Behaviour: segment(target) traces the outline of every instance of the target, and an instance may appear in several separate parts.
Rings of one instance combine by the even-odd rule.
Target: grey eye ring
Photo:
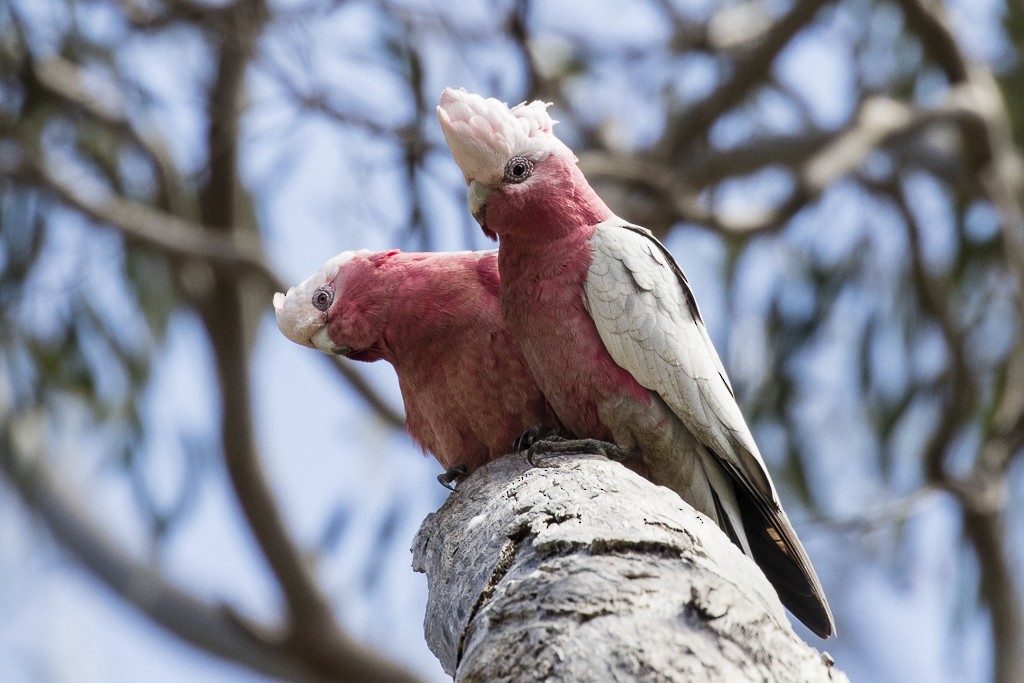
[[[521,156],[511,157],[506,164],[504,176],[504,180],[509,183],[520,183],[526,180],[532,174],[534,166],[533,162],[526,158]]]
[[[333,301],[334,295],[333,291],[329,286],[325,285],[319,288],[313,293],[311,301],[312,305],[318,310],[323,311],[327,311]]]

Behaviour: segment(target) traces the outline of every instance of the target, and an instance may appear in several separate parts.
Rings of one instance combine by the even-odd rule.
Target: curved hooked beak
[[[476,180],[470,182],[468,194],[468,201],[470,212],[481,227],[486,228],[486,201],[493,189]]]

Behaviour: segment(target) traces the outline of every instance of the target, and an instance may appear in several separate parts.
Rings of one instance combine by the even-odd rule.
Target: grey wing
[[[592,240],[592,259],[585,286],[587,304],[602,341],[617,364],[629,371],[640,384],[658,394],[691,432],[723,461],[721,465],[755,494],[778,506],[778,499],[751,434],[740,411],[720,359],[713,346],[683,274],[665,248],[645,229],[614,220],[600,224]]]
[[[683,273],[667,250],[646,230],[614,218],[599,225],[592,240],[593,253],[585,285],[586,302],[602,341],[616,363],[631,373],[640,384],[658,394],[734,482],[744,534],[737,534],[737,542],[754,558],[778,592],[783,603],[819,636],[826,637],[834,632],[834,621],[818,577],[781,506],[763,461],[738,406],[720,360],[712,344]]]

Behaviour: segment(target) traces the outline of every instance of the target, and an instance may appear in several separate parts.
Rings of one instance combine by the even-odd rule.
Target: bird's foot
[[[532,444],[527,450],[526,459],[533,468],[538,466],[537,460],[562,454],[575,453],[590,453],[600,455],[612,461],[620,462],[629,458],[633,454],[614,443],[595,439],[570,439],[559,436],[555,436],[542,439]]]
[[[564,436],[558,428],[554,428],[542,423],[534,426],[522,433],[513,443],[513,452],[519,452],[527,450],[540,441],[557,441],[564,440]]]
[[[453,482],[457,485],[461,483],[464,478],[469,474],[468,468],[464,465],[460,464],[449,468],[443,473],[438,475],[437,479],[440,484],[451,491],[455,492],[455,486],[453,486]]]

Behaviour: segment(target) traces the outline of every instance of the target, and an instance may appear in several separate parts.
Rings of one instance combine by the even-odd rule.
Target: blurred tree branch
[[[127,237],[173,257],[202,260],[211,265],[210,281],[193,290],[215,354],[222,397],[222,440],[227,469],[243,512],[286,598],[288,617],[282,633],[272,643],[246,630],[241,622],[225,625],[231,614],[209,607],[166,583],[156,572],[136,564],[87,524],[71,525],[78,513],[62,506],[50,483],[52,478],[39,457],[30,478],[8,466],[8,474],[22,485],[26,496],[90,569],[180,636],[185,623],[194,618],[196,629],[189,640],[215,653],[265,671],[302,680],[333,681],[412,681],[417,680],[401,668],[354,644],[340,627],[305,558],[288,530],[260,465],[251,420],[249,361],[252,322],[245,313],[253,303],[248,278],[255,274],[259,280],[284,289],[265,260],[255,228],[238,220],[237,137],[241,109],[238,101],[248,60],[267,15],[262,2],[239,2],[217,11],[220,49],[216,78],[210,89],[208,150],[209,174],[198,198],[201,226],[124,197],[83,175],[70,179],[65,169],[76,167],[72,158],[57,161],[62,170],[56,172],[34,137],[40,130],[9,128],[3,173],[24,183],[45,187],[57,194],[61,201],[94,219],[118,228]],[[85,112],[144,149],[150,149],[124,117],[98,103],[83,90],[77,69],[67,61],[51,60],[43,67],[32,70],[44,93]],[[152,594],[131,595],[121,576],[127,574],[133,578],[148,577],[169,603],[148,611],[144,603]],[[372,402],[382,407],[388,405],[363,383],[361,387]],[[393,424],[403,422],[393,411],[383,413]],[[222,639],[209,638],[209,631],[224,630]],[[253,653],[243,657],[247,639]],[[342,370],[356,377],[349,367]]]
[[[722,114],[748,94],[768,83],[767,71],[774,55],[768,42],[761,43],[762,59],[755,68],[730,75],[705,99],[676,116],[667,127],[675,136],[666,135],[652,148],[655,154],[595,152],[581,154],[581,163],[591,174],[624,186],[625,215],[664,232],[679,221],[699,224],[728,235],[746,237],[785,226],[790,217],[844,177],[893,198],[907,230],[909,269],[921,311],[938,325],[949,353],[946,384],[938,390],[945,407],[924,447],[925,484],[898,506],[898,518],[910,511],[923,492],[938,488],[954,494],[964,514],[964,533],[981,565],[983,599],[991,612],[997,682],[1024,681],[1024,629],[1021,594],[1008,550],[1009,539],[1005,521],[1008,464],[1021,453],[1024,412],[1019,393],[1024,345],[1017,324],[1013,349],[996,377],[1000,389],[990,410],[983,409],[979,369],[970,363],[963,312],[952,308],[963,299],[952,288],[961,284],[930,273],[924,259],[923,231],[898,180],[907,171],[924,170],[965,194],[982,193],[999,212],[1007,268],[1016,275],[1017,288],[1024,277],[1024,214],[1022,210],[1022,166],[1003,98],[989,69],[968,59],[950,28],[943,3],[927,0],[899,0],[909,31],[919,39],[927,58],[939,66],[949,85],[939,103],[929,106],[881,93],[865,93],[849,125],[835,131],[806,130],[800,133],[758,138],[728,149],[689,149]],[[738,219],[713,209],[707,192],[722,180],[749,175],[768,167],[790,172],[793,186],[779,204]],[[984,412],[1000,415],[999,426],[985,425],[983,441],[968,475],[954,478],[947,470],[946,460],[961,434]],[[885,153],[890,176],[878,182],[864,167],[871,154]],[[794,22],[772,28],[780,35],[801,24],[795,14],[809,3],[797,3],[787,16]]]
[[[179,185],[168,150],[159,139],[141,134],[126,116],[122,106],[112,103],[106,98],[98,96],[87,84],[80,68],[71,61],[59,56],[52,56],[36,60],[28,60],[27,69],[34,84],[50,95],[81,111],[85,112],[112,131],[120,135],[147,155],[153,166],[160,190],[159,194],[172,208],[180,204],[183,190]]]
[[[374,652],[343,637],[334,641],[338,666],[326,667],[308,657],[303,645],[267,626],[257,626],[234,611],[230,606],[208,603],[169,582],[161,572],[141,563],[125,551],[101,529],[70,487],[60,479],[49,463],[48,455],[38,449],[44,419],[39,413],[20,417],[14,425],[8,423],[0,436],[0,469],[25,503],[43,520],[60,544],[77,558],[95,577],[123,599],[172,634],[210,653],[267,675],[302,683],[416,683],[418,679]],[[16,446],[12,444],[12,438],[22,442]]]
[[[1019,386],[1009,389],[1005,381],[994,412],[1004,418],[995,430],[986,425],[984,439],[969,475],[961,481],[952,480],[945,470],[943,459],[958,425],[966,420],[977,392],[966,364],[963,334],[952,328],[951,316],[945,309],[947,298],[935,292],[934,281],[928,283],[920,259],[919,227],[904,198],[897,194],[898,204],[910,231],[918,285],[943,330],[953,361],[952,403],[926,454],[927,471],[934,482],[951,483],[962,501],[965,535],[976,551],[981,571],[981,594],[991,613],[992,631],[996,641],[994,681],[1004,683],[1024,680],[1024,598],[1008,553],[1005,518],[1007,467],[1024,443],[1021,432],[1024,417],[1018,398]],[[899,0],[910,28],[919,36],[928,56],[941,66],[954,92],[950,96],[975,109],[982,125],[975,142],[975,156],[980,162],[979,180],[1000,214],[1009,268],[1016,273],[1018,288],[1024,277],[1024,214],[1022,210],[1022,163],[1014,145],[1007,112],[998,85],[990,72],[966,58],[948,23],[943,5],[927,0]],[[1024,352],[1024,340],[1018,325],[1014,349],[1009,356],[1008,367],[1017,377]]]
[[[99,187],[88,188],[88,177],[64,178],[37,154],[33,155],[23,148],[19,150],[21,159],[0,167],[5,175],[25,182],[43,186],[54,192],[62,202],[100,223],[115,228],[132,241],[145,245],[171,257],[199,260],[229,271],[258,276],[268,291],[287,291],[288,286],[265,259],[261,242],[256,234],[235,233],[227,234],[212,232],[202,226],[152,208]],[[398,429],[404,427],[404,415],[391,405],[353,366],[351,362],[330,356],[328,361],[379,415],[385,424]]]
[[[967,149],[967,159],[983,166],[979,175],[982,185],[1003,218],[1003,232],[1011,267],[1024,279],[1024,210],[1021,205],[1024,188],[1024,171],[1019,153],[1015,147],[1010,123],[1002,93],[990,70],[973,62],[964,54],[955,35],[950,28],[944,5],[934,0],[898,0],[903,9],[910,29],[916,33],[929,57],[941,66],[960,104],[974,110],[983,124],[979,135],[970,140],[976,147]]]
[[[693,158],[665,164],[643,155],[618,155],[605,152],[583,152],[580,163],[589,174],[653,192],[659,217],[649,219],[665,230],[677,221],[693,223],[730,235],[749,235],[778,229],[799,210],[816,200],[823,192],[839,180],[854,174],[871,154],[880,150],[898,157],[902,165],[923,167],[952,182],[961,179],[965,170],[959,166],[960,150],[929,141],[929,136],[936,130],[957,125],[963,137],[983,160],[992,156],[987,107],[975,99],[973,87],[953,88],[945,102],[935,107],[914,107],[888,97],[876,96],[865,99],[849,126],[833,132],[813,130],[803,134],[758,139],[740,147],[724,150],[707,150]],[[749,175],[766,168],[784,168],[791,173],[795,181],[788,197],[772,209],[737,218],[710,209],[701,193],[723,180]]]
[[[843,517],[819,515],[808,522],[808,529],[817,529],[852,534],[865,534],[880,528],[884,528],[904,523],[916,513],[929,501],[934,499],[937,493],[946,490],[937,484],[927,484],[907,495],[892,499],[854,515]]]
[[[221,436],[226,467],[241,509],[286,599],[288,614],[285,640],[315,667],[338,676],[355,666],[345,649],[347,638],[335,618],[333,607],[321,590],[313,572],[291,534],[273,496],[261,464],[252,423],[250,368],[250,324],[245,315],[251,304],[245,281],[228,272],[214,269],[212,283],[198,307],[214,350],[222,398]],[[255,234],[255,226],[242,223],[237,215],[241,189],[238,177],[238,140],[241,96],[246,68],[268,14],[262,0],[235,2],[217,38],[216,75],[209,88],[207,149],[209,174],[198,198],[201,222],[215,235]]]
[[[686,157],[695,142],[705,136],[719,117],[739,104],[769,76],[776,57],[790,42],[797,33],[807,26],[822,7],[827,4],[826,0],[797,0],[789,11],[754,39],[755,44],[737,56],[727,70],[727,75],[718,87],[702,100],[687,109],[671,123],[655,153],[657,157],[668,160]]]
[[[22,147],[20,163],[6,165],[5,174],[26,183],[43,186],[53,191],[63,203],[102,224],[116,228],[130,240],[147,246],[172,257],[201,260],[222,268],[250,272],[264,279],[271,287],[284,287],[283,282],[273,271],[264,257],[260,241],[252,236],[239,237],[214,233],[199,225],[111,192],[107,188],[91,185],[92,179],[82,173],[69,178],[66,169],[72,165],[67,161],[56,164],[66,170],[58,171],[38,153],[33,154]]]
[[[83,173],[69,173],[67,169],[76,167],[69,159],[49,161],[34,138],[35,131],[9,130],[11,146],[0,163],[0,174],[53,190],[60,200],[100,223],[116,228],[130,239],[155,249],[169,256],[206,261],[214,265],[250,272],[262,279],[270,291],[287,291],[288,286],[273,270],[265,258],[259,237],[254,233],[218,234],[178,216],[138,202],[100,185]],[[178,197],[183,190],[172,178],[168,156],[159,141],[145,139],[121,112],[95,95],[83,85],[80,69],[68,60],[57,57],[34,63],[26,56],[29,73],[46,92],[74,108],[80,108],[149,153],[161,179],[162,197]],[[334,358],[331,363],[389,426],[402,429],[405,417],[377,392],[349,362]],[[179,199],[171,204],[180,207],[183,202]]]
[[[1022,598],[1009,557],[1005,533],[1006,471],[1012,457],[1024,444],[1021,426],[1024,422],[1024,411],[1017,414],[1013,425],[1003,425],[999,433],[987,432],[971,471],[966,477],[956,478],[947,472],[945,460],[957,434],[968,425],[977,409],[979,389],[967,358],[966,331],[960,329],[957,317],[950,307],[955,298],[942,280],[930,274],[923,260],[922,229],[899,182],[895,180],[888,188],[906,226],[915,291],[923,309],[935,320],[942,333],[951,360],[947,387],[944,393],[945,406],[936,431],[931,434],[924,447],[924,463],[929,484],[949,491],[956,496],[963,511],[965,535],[974,548],[980,566],[982,595],[990,611],[995,640],[995,682],[1007,683],[1020,680],[1024,674],[1024,616],[1021,611]],[[1001,401],[1017,399],[1019,388],[1004,391]],[[1024,347],[1018,338],[1017,348],[1010,362],[1018,362]]]

